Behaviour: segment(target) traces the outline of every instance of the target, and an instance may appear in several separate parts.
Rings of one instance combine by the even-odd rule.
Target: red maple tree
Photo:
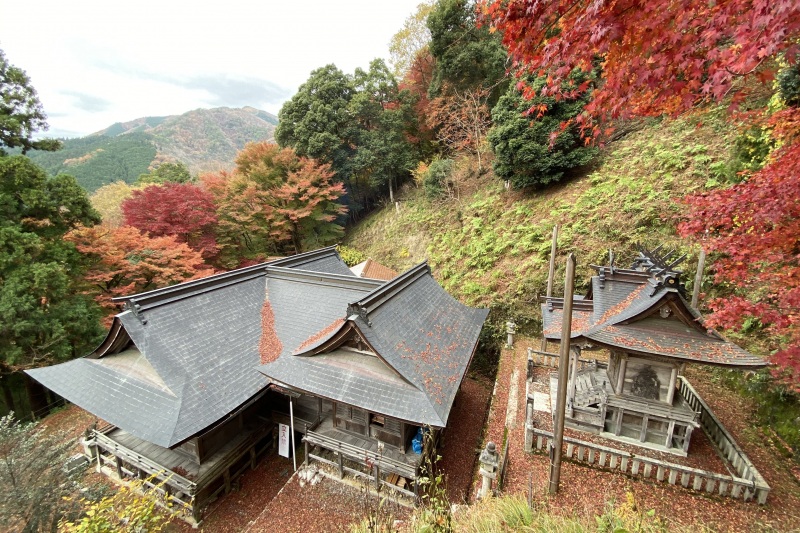
[[[733,93],[736,99],[743,98],[744,80],[750,76],[769,77],[769,62],[781,52],[791,64],[795,61],[800,33],[800,4],[794,0],[725,0],[718,2],[695,0],[665,0],[646,2],[631,0],[604,2],[597,0],[483,0],[482,11],[486,21],[499,31],[518,71],[548,77],[541,94],[572,98],[591,89],[591,101],[577,121],[595,137],[602,133],[598,124],[610,118],[681,113],[704,101],[718,101]],[[569,75],[575,69],[589,72],[599,66],[602,80],[592,90],[587,82],[581,85],[570,84]]]
[[[708,305],[714,311],[708,321],[710,325],[726,328],[740,327],[747,323],[761,326],[776,339],[778,349],[772,359],[779,367],[787,385],[800,393],[800,200],[800,109],[787,109],[773,116],[771,123],[785,145],[772,155],[773,161],[741,183],[729,187],[689,197],[684,200],[690,210],[678,228],[683,236],[705,237],[704,248],[721,254],[713,266],[716,281],[740,288],[739,295],[712,300]]]
[[[178,242],[186,243],[189,247],[201,253],[206,262],[216,257],[217,249],[214,233],[217,222],[216,208],[213,196],[202,188],[190,183],[178,183],[168,182],[162,185],[152,185],[142,190],[136,190],[121,205],[125,223],[147,233],[152,237],[174,236]]]
[[[680,115],[703,103],[730,100],[733,107],[744,100],[750,90],[771,79],[780,62],[795,66],[800,38],[800,3],[794,0],[675,0],[602,2],[597,0],[483,0],[481,7],[485,22],[500,32],[518,74],[534,73],[547,78],[540,94],[571,98],[590,90],[591,101],[576,120],[587,137],[600,138],[610,133],[609,120],[637,116]],[[736,297],[711,301],[711,324],[727,328],[740,327],[745,320],[762,325],[772,335],[778,350],[772,359],[788,372],[788,384],[797,390],[800,373],[800,329],[797,324],[800,295],[800,211],[797,200],[800,196],[800,113],[791,107],[772,116],[770,125],[780,147],[768,159],[765,167],[732,187],[685,199],[689,209],[680,230],[683,235],[707,236],[704,247],[720,256],[713,266],[717,280],[739,290]],[[598,68],[600,79],[596,86],[569,83],[569,76],[576,68],[586,72]]]

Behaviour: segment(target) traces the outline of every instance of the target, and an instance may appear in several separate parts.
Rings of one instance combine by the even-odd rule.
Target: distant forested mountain
[[[127,122],[121,122],[86,137],[63,140],[64,148],[56,152],[31,151],[28,155],[52,175],[67,173],[74,176],[87,191],[92,192],[103,185],[119,180],[131,183],[163,161],[179,161],[185,164],[193,174],[201,172],[232,168],[235,155],[250,141],[272,140],[278,117],[253,107],[233,108],[198,109],[178,116],[146,117]]]

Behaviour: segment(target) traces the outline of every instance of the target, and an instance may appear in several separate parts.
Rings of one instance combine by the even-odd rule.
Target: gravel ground
[[[527,346],[538,346],[539,340],[519,338],[515,350],[504,350],[502,357],[484,441],[502,442],[503,432],[512,370],[516,367],[519,387],[516,427],[510,430],[509,467],[504,491],[528,495],[529,482],[532,486],[534,500],[548,507],[552,512],[585,518],[594,523],[594,515],[603,513],[609,501],[625,502],[627,493],[632,494],[640,510],[652,509],[673,529],[683,530],[742,531],[763,531],[770,528],[779,531],[800,531],[800,486],[791,473],[793,464],[762,436],[752,421],[753,407],[735,394],[714,384],[701,366],[689,365],[688,379],[734,436],[773,489],[765,506],[702,494],[660,483],[631,479],[621,474],[602,471],[568,462],[562,464],[560,492],[554,498],[546,495],[549,465],[546,455],[525,453],[523,449],[524,439],[524,382]],[[693,433],[691,453],[703,456],[689,461],[706,461],[710,464],[719,462],[704,436],[694,442],[695,437],[700,437],[702,429]]]

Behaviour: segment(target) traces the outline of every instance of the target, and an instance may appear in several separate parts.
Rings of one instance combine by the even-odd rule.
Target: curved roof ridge
[[[269,265],[265,267],[265,272],[268,278],[331,286],[336,286],[358,290],[366,292],[371,292],[383,285],[384,281],[350,275],[334,273],[307,270],[282,266]]]
[[[332,256],[338,256],[338,253],[336,249],[338,245],[330,246],[290,256],[284,258],[276,259],[265,264],[266,265],[286,267],[298,267],[304,264],[318,260],[323,257]]]
[[[391,280],[384,283],[359,300],[348,305],[347,311],[348,315],[358,315],[369,324],[368,316],[372,312],[388,301],[394,296],[423,276],[432,274],[426,259],[424,261],[413,267]]]
[[[270,266],[278,266],[288,268],[296,268],[324,257],[335,257],[340,259],[334,245],[324,248],[237,269],[145,292],[127,296],[116,297],[111,300],[117,302],[123,302],[137,314],[141,311],[214,290],[259,277],[264,275],[266,270]]]

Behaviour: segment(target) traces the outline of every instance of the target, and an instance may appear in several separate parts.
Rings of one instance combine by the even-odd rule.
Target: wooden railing
[[[735,470],[738,476],[754,483],[757,488],[758,500],[760,504],[765,504],[770,487],[731,435],[716,417],[704,400],[700,397],[687,380],[681,376],[678,385],[680,394],[691,408],[700,415],[698,421],[704,431],[723,456],[728,460]]]
[[[381,478],[381,474],[392,473],[403,477],[416,487],[416,467],[391,458],[380,453],[343,442],[308,429],[303,439],[305,443],[306,461],[315,460],[338,469],[340,477],[347,473],[359,478],[375,482],[376,488],[384,486],[406,496],[416,498],[416,493],[393,484]],[[337,453],[337,461],[332,461],[311,452],[311,446],[316,446]],[[349,460],[368,467],[370,473],[351,468],[344,463],[345,457]]]
[[[193,509],[194,498],[197,487],[196,483],[145,457],[121,445],[106,435],[100,430],[94,430],[85,443],[89,446],[97,446],[96,459],[100,467],[105,466],[115,471],[120,478],[124,476],[141,479],[145,485],[156,490],[169,501],[182,507],[191,513]],[[132,471],[125,467],[122,462],[127,463],[138,470]],[[103,451],[110,453],[112,457],[104,456]]]
[[[639,477],[675,485],[679,484],[683,487],[705,492],[747,501],[755,497],[760,504],[764,504],[769,491],[769,486],[762,486],[751,480],[735,476],[715,473],[641,456],[636,456],[627,452],[567,437],[563,437],[567,447],[565,457],[573,461],[613,471],[617,471],[631,477]],[[553,433],[533,428],[534,441],[533,446],[534,450],[548,452],[553,442]]]
[[[155,490],[169,502],[176,504],[190,513],[195,520],[199,520],[201,509],[218,494],[223,491],[228,492],[231,488],[231,480],[236,478],[248,468],[255,468],[257,457],[267,450],[267,444],[263,449],[257,446],[271,431],[271,426],[264,425],[255,430],[246,438],[241,440],[233,449],[226,451],[226,460],[217,462],[196,481],[192,481],[168,468],[118,443],[106,434],[115,427],[109,426],[93,431],[90,438],[86,439],[85,444],[89,447],[96,447],[96,451],[93,455],[99,466],[108,468],[120,478],[128,477],[141,479],[144,485]],[[242,460],[249,452],[249,457],[247,461]],[[126,464],[131,466],[133,470],[127,468]],[[219,479],[223,480],[219,483],[214,482]]]

